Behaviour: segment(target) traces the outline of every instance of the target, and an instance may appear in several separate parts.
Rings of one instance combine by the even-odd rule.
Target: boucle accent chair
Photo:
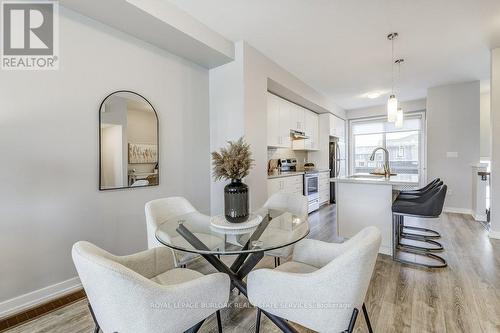
[[[295,245],[292,260],[281,265],[274,269],[261,269],[251,272],[248,277],[248,293],[249,301],[258,308],[256,332],[259,332],[259,324],[261,312],[268,313],[297,323],[307,328],[320,332],[348,332],[352,331],[358,312],[362,308],[371,333],[371,328],[364,303],[364,299],[369,285],[381,241],[380,231],[375,227],[367,227],[346,242],[337,244],[308,239],[303,240]]]
[[[190,218],[191,223],[197,223],[197,233],[195,228],[189,230],[195,230],[194,234],[206,245],[212,249],[218,248],[225,241],[210,234],[210,217],[198,212],[191,204],[188,200],[182,197],[169,197],[150,201],[145,204],[145,211],[147,227],[147,232],[148,248],[152,248],[164,245],[157,240],[155,234],[158,226],[167,220],[190,213],[194,213],[196,217]],[[183,266],[197,258],[202,258],[198,254],[176,251],[172,250],[176,266]],[[188,242],[174,230],[176,225],[172,224],[172,230],[165,230],[164,237],[170,238],[171,243],[190,247]]]
[[[128,256],[115,256],[88,242],[82,241],[75,243],[72,250],[73,260],[88,298],[96,325],[95,333],[101,328],[103,332],[136,333],[162,333],[166,332],[179,333],[191,329],[190,332],[196,332],[207,317],[217,312],[217,321],[221,332],[219,310],[227,304],[229,297],[230,280],[226,274],[218,273],[207,275],[186,268],[175,268],[172,252],[165,247],[159,247]]]
[[[262,209],[272,209],[290,212],[298,217],[303,220],[307,220],[308,214],[308,203],[307,199],[304,195],[288,193],[275,193],[267,200]],[[280,263],[280,258],[287,259],[291,254],[294,246],[289,246],[287,247],[265,252],[267,253],[264,254],[275,257],[275,266],[278,266]],[[272,223],[271,223],[269,227],[272,227]]]

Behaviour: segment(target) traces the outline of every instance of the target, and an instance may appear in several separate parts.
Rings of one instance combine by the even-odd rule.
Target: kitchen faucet
[[[385,177],[390,177],[391,173],[390,167],[389,164],[389,153],[387,149],[383,147],[378,147],[374,149],[370,157],[370,161],[374,161],[376,152],[379,150],[383,150],[384,152],[384,171]]]

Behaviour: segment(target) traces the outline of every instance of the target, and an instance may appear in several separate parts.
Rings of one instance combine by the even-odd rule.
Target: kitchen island
[[[402,187],[418,187],[418,175],[397,175],[389,177],[366,174],[357,174],[352,176],[335,178],[329,180],[336,183],[335,189],[336,193],[336,218],[339,237],[350,238],[367,226],[375,226],[379,228],[382,234],[382,242],[379,252],[385,254],[392,255],[392,204],[397,195],[396,189]]]

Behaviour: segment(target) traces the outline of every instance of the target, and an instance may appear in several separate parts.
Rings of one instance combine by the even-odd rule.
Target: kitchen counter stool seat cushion
[[[115,256],[88,242],[81,241],[74,245],[72,251],[73,260],[97,321],[103,332],[144,333],[183,332],[210,316],[225,305],[229,299],[230,281],[226,274],[220,273],[205,275],[191,270],[175,268],[172,252],[167,247],[158,247],[127,256]],[[176,304],[209,304],[215,306],[197,307],[175,307]]]
[[[402,194],[413,195],[417,195],[428,190],[433,187],[440,182],[441,182],[440,178],[437,178],[435,179],[422,188],[414,190],[408,190],[399,192]]]
[[[417,199],[413,200],[396,200],[393,204],[392,209],[393,213],[397,213],[401,214],[412,215],[427,217],[431,217],[438,216],[441,214],[447,190],[447,185],[442,186],[434,189],[429,192],[425,195]]]
[[[309,239],[304,239],[295,245],[292,260],[274,269],[260,269],[252,271],[248,276],[248,295],[250,303],[259,308],[276,316],[292,321],[312,330],[320,332],[341,332],[347,329],[355,307],[361,312],[381,242],[381,232],[375,227],[369,227],[362,230],[352,238],[341,244],[330,243]],[[317,307],[313,304],[331,304],[332,306]],[[349,304],[349,307],[338,306],[334,304]],[[311,306],[292,306],[301,304]]]
[[[422,191],[416,192],[415,194],[411,194],[402,192],[400,192],[397,198],[397,199],[402,200],[420,200],[422,201],[429,197],[431,192],[432,193],[436,188],[440,188],[444,183],[441,181],[438,182],[433,184],[433,185]]]

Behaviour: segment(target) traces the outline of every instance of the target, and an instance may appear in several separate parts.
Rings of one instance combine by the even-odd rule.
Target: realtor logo
[[[58,5],[57,1],[3,1],[1,6],[2,32],[2,49],[1,68],[5,70],[54,70],[58,69]]]

